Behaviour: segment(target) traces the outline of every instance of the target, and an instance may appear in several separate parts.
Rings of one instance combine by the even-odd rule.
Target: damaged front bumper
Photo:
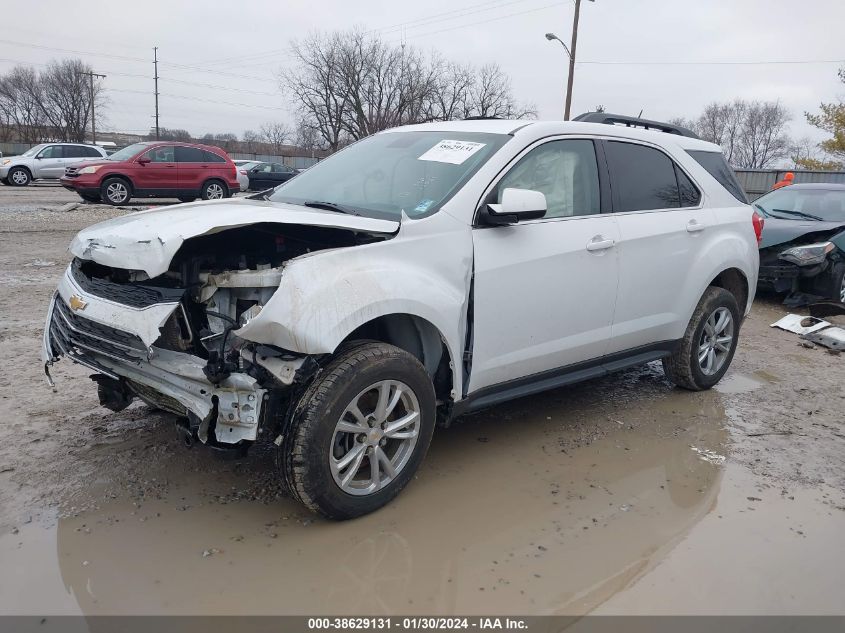
[[[42,357],[48,381],[52,384],[48,368],[62,356],[121,383],[134,395],[149,403],[177,414],[195,418],[199,422],[198,435],[203,442],[210,440],[226,444],[256,440],[269,393],[255,378],[245,373],[233,372],[216,384],[210,382],[203,371],[207,361],[200,357],[154,346],[161,334],[159,329],[181,305],[178,301],[154,304],[141,308],[124,305],[93,295],[79,285],[68,267],[50,304],[43,338]],[[280,377],[285,376],[285,368],[275,368]]]

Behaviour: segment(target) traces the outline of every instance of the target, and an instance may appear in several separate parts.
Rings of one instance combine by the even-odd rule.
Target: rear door
[[[269,163],[262,163],[252,168],[249,173],[250,185],[250,189],[257,190],[262,190],[272,187],[276,184],[273,180],[273,164]]]
[[[138,163],[137,168],[132,173],[133,184],[139,192],[156,195],[176,195],[179,188],[177,165],[175,158],[175,147],[171,145],[154,147],[141,156],[147,158],[150,162],[142,164]]]
[[[473,344],[469,392],[528,377],[540,375],[601,357],[608,349],[619,275],[616,247],[620,235],[614,215],[600,212],[607,196],[606,172],[600,168],[592,139],[560,139],[541,142],[523,154],[494,186],[484,203],[498,202],[504,188],[511,187],[541,191],[546,197],[548,210],[544,218],[506,226],[474,228]]]
[[[665,152],[656,146],[630,141],[606,140],[604,145],[613,193],[613,209],[621,235],[618,251],[620,266],[619,290],[616,305],[612,338],[608,354],[673,341],[686,326],[690,307],[680,297],[690,279],[692,270],[706,241],[706,233],[715,229],[712,210],[703,207],[701,190],[687,173]]]
[[[186,146],[176,146],[175,151],[177,166],[180,193],[185,194],[197,194],[208,175],[209,168],[209,164],[206,160],[206,154],[202,149]]]

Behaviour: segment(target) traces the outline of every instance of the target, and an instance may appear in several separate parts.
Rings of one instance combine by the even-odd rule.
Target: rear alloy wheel
[[[724,376],[731,362],[737,346],[740,322],[740,312],[734,296],[723,288],[711,286],[707,289],[696,307],[683,338],[672,355],[663,360],[664,370],[667,376],[675,385],[692,390],[702,390],[711,388]]]
[[[358,344],[342,352],[314,379],[297,404],[279,453],[280,465],[288,487],[296,497],[312,510],[332,519],[349,519],[377,510],[396,496],[414,475],[428,448],[434,428],[436,403],[431,377],[413,355],[388,344],[372,342]]]
[[[203,200],[212,200],[221,199],[228,197],[226,187],[218,181],[208,181],[202,188],[201,196]]]
[[[114,206],[125,204],[131,199],[131,192],[129,184],[121,178],[112,177],[107,179],[101,186],[101,199],[105,202]]]
[[[31,175],[29,171],[22,167],[13,167],[8,173],[7,178],[9,183],[14,186],[25,186],[31,183]]]

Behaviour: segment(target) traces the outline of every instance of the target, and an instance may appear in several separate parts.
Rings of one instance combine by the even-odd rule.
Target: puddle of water
[[[508,405],[437,434],[421,473],[399,498],[380,512],[351,522],[334,523],[312,518],[291,500],[267,505],[255,502],[215,503],[193,491],[202,487],[188,476],[163,499],[141,504],[111,501],[79,517],[59,519],[52,530],[33,524],[21,526],[19,534],[0,536],[0,558],[11,572],[0,573],[0,613],[167,614],[217,614],[586,613],[654,566],[715,504],[722,468],[701,458],[690,446],[723,455],[727,432],[718,394],[671,393],[634,404],[606,425],[610,432],[591,442],[573,417],[591,416],[590,405],[577,407],[572,415],[556,396]]]
[[[722,379],[714,388],[717,392],[725,394],[737,394],[750,392],[764,385],[763,382],[741,374],[733,373]],[[758,375],[766,372],[754,372]]]

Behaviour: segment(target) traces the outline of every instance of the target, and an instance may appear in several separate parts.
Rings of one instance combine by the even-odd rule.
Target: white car
[[[749,207],[718,147],[665,125],[665,133],[601,123],[477,120],[408,126],[375,134],[325,159],[271,194],[162,208],[115,218],[79,232],[69,248],[74,256],[50,305],[43,345],[45,371],[63,355],[93,370],[102,405],[119,411],[136,398],[177,415],[183,437],[221,448],[242,448],[262,438],[279,446],[281,475],[295,496],[310,508],[334,519],[356,517],[385,505],[410,481],[425,454],[436,423],[446,424],[466,412],[658,359],[672,383],[693,390],[710,388],[725,375],[736,348],[741,323],[752,302],[758,274],[758,243],[763,222]],[[595,114],[599,121],[656,124]]]
[[[0,182],[7,185],[18,186],[24,186],[30,184],[33,180],[48,179],[58,180],[64,175],[66,167],[86,160],[108,158],[107,152],[101,146],[77,143],[46,143],[34,146],[21,155],[4,158],[0,159]]]
[[[242,160],[240,159],[231,161],[235,164],[237,171],[237,178],[241,192],[247,191],[249,188],[249,170],[258,165],[261,164],[261,161],[249,160]]]

